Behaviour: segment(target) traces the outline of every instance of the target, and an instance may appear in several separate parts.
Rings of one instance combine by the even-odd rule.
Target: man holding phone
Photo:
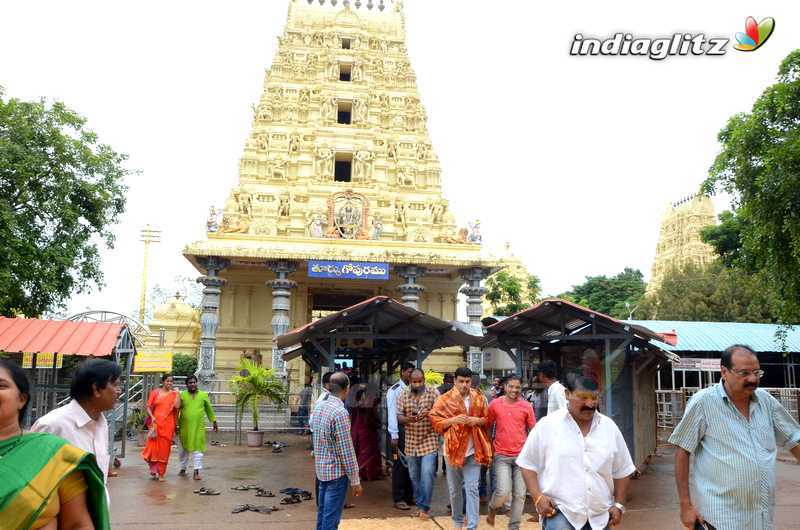
[[[415,368],[411,373],[409,387],[402,391],[397,402],[397,418],[399,423],[404,426],[404,440],[405,454],[415,498],[416,508],[414,515],[424,519],[430,518],[431,499],[437,462],[438,438],[427,417],[438,396],[436,391],[431,387],[426,386],[423,371]]]

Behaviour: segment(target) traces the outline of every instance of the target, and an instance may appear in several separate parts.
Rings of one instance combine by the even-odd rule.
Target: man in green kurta
[[[180,392],[181,402],[179,425],[180,438],[182,447],[180,455],[181,468],[179,474],[185,476],[188,465],[189,453],[193,455],[193,476],[194,480],[200,480],[200,471],[202,467],[203,454],[206,450],[205,427],[205,416],[212,422],[214,432],[218,432],[218,427],[215,415],[207,393],[198,389],[198,381],[196,376],[191,375],[186,378],[187,390]]]

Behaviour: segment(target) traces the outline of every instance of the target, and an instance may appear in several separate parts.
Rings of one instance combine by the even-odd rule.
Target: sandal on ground
[[[397,509],[406,511],[411,509],[411,508],[408,504],[403,501],[401,501],[394,504],[394,507]]]
[[[238,513],[244,512],[249,510],[251,505],[247,504],[243,504],[245,505],[238,505],[233,508],[231,513],[235,514]]]
[[[186,476],[187,472],[187,470],[185,469],[180,469],[180,471],[178,473],[179,476]]]
[[[239,485],[231,488],[231,490],[240,491],[247,491],[257,489],[259,489],[259,486],[254,484],[251,484],[247,485]]]
[[[302,491],[299,494],[302,500],[311,500],[312,498],[312,494],[308,491],[304,491],[306,490]]]
[[[255,496],[258,497],[275,497],[275,495],[272,491],[263,489],[264,488],[259,488],[256,492]]]
[[[266,506],[262,505],[249,505],[249,510],[254,512],[267,514],[272,512],[273,511],[274,511],[273,507]]]
[[[219,495],[222,493],[218,490],[217,490],[210,488],[202,487],[197,490],[194,490],[194,493],[205,496],[212,496]]]
[[[279,446],[273,446],[271,453],[282,453],[283,451],[281,447]]]
[[[286,505],[300,503],[301,501],[298,495],[292,495],[288,496],[288,495],[281,499],[280,504]]]
[[[351,509],[356,507],[356,505],[351,503],[347,503],[344,505],[344,509]]]

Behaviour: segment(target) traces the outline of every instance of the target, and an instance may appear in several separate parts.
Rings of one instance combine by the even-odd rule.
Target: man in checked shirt
[[[344,505],[349,484],[355,497],[360,496],[363,490],[360,484],[359,470],[350,432],[351,428],[349,415],[343,404],[349,391],[350,382],[346,374],[337,371],[329,379],[329,394],[315,406],[311,425],[316,475],[319,482],[318,497],[317,530],[334,530],[338,528]]]
[[[438,436],[433,430],[428,415],[438,396],[436,389],[426,386],[423,371],[415,368],[411,373],[409,387],[402,391],[397,402],[397,418],[399,423],[405,427],[405,437],[404,441],[405,455],[415,496],[416,510],[413,515],[428,520],[434,480],[437,464],[438,444]]]

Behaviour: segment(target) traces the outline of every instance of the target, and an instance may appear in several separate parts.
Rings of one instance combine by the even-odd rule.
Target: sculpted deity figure
[[[355,180],[362,182],[369,182],[371,178],[372,162],[374,159],[373,153],[363,147],[359,146],[354,154],[354,172]]]
[[[351,44],[352,48],[357,50],[361,48],[361,39],[359,35],[355,35],[353,39],[351,40]]]
[[[395,222],[399,223],[404,229],[406,226],[406,206],[402,199],[396,197],[394,205],[395,211],[394,216]]]
[[[417,159],[420,161],[424,161],[428,159],[430,151],[430,144],[424,142],[417,144]]]
[[[363,67],[360,61],[356,60],[353,64],[351,73],[353,82],[360,82],[364,81],[364,74]]]
[[[252,213],[252,196],[246,190],[242,190],[238,192],[237,200],[238,206],[238,210],[241,215],[249,217]]]
[[[278,210],[277,212],[279,217],[290,217],[290,207],[291,195],[284,195],[279,198]]]
[[[296,132],[291,134],[289,141],[288,151],[290,155],[294,155],[299,154],[300,150],[301,136]]]
[[[310,102],[310,92],[308,88],[301,88],[299,92],[298,99],[298,104],[302,107],[307,107]]]
[[[322,213],[318,211],[314,211],[309,213],[307,220],[308,230],[309,236],[315,238],[320,238],[324,237],[323,217]]]
[[[391,103],[390,98],[388,94],[381,94],[380,97],[381,110],[385,113],[389,112],[391,108]]]
[[[268,178],[275,179],[286,180],[286,175],[285,168],[286,160],[279,158],[276,158],[267,160],[266,165],[266,173]]]
[[[312,36],[310,32],[305,32],[303,35],[303,44],[306,46],[310,46],[312,43]]]
[[[373,228],[372,233],[372,240],[380,240],[382,234],[383,228],[383,223],[382,219],[379,214],[374,215],[371,223]]]
[[[366,125],[368,121],[368,107],[367,102],[363,99],[354,99],[353,106],[354,122],[361,125]]]
[[[340,72],[339,71],[339,63],[337,59],[334,55],[330,55],[328,59],[327,69],[327,75],[328,79],[333,80],[338,80]]]
[[[217,232],[219,229],[218,216],[218,212],[212,204],[209,208],[209,215],[207,221],[207,232]]]
[[[323,100],[321,107],[321,121],[324,123],[330,123],[335,121],[336,115],[336,107],[337,103],[335,97],[328,97]]]
[[[269,138],[267,134],[260,134],[257,138],[257,146],[258,150],[263,151],[267,151],[269,148],[268,138]]]
[[[392,161],[397,162],[398,160],[398,156],[397,145],[395,141],[389,141],[387,149],[387,158]]]
[[[480,231],[480,220],[477,220],[473,223],[469,223],[470,231],[469,229],[468,242],[480,244],[482,243],[482,237]]]
[[[317,176],[323,180],[329,180],[333,177],[334,157],[334,153],[327,143],[323,143],[316,148],[317,161]]]

